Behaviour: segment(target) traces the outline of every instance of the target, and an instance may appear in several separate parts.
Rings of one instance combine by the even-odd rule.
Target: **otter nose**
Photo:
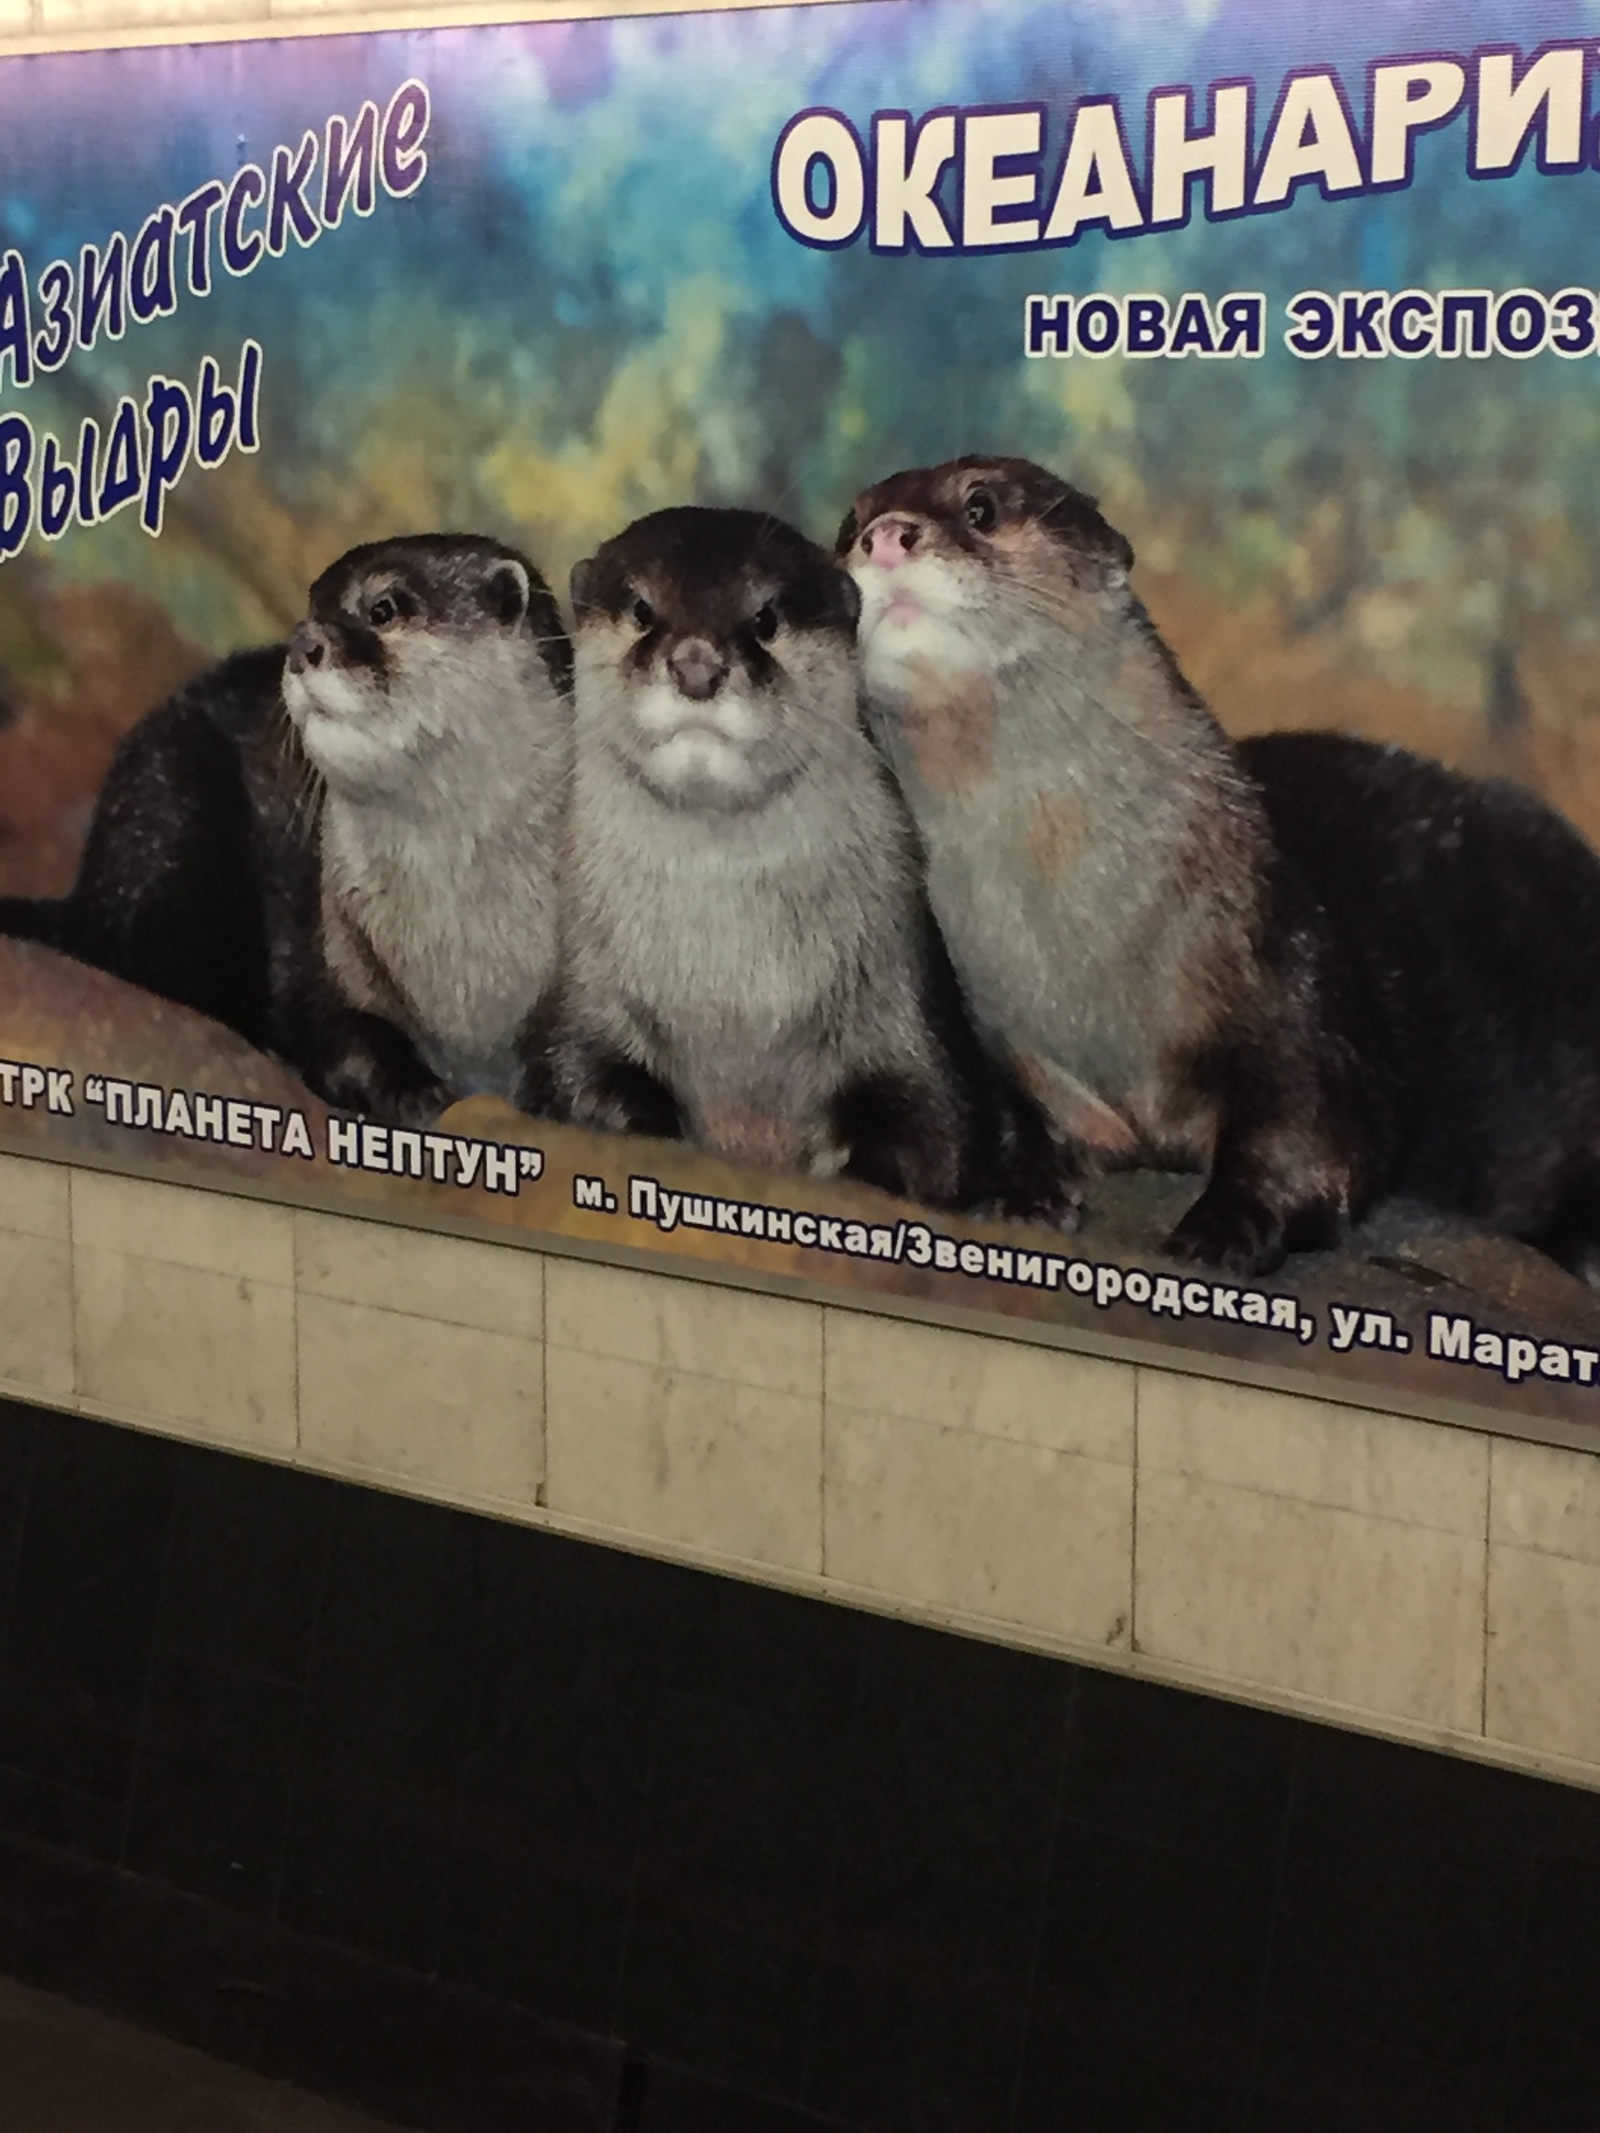
[[[669,671],[682,694],[696,702],[707,702],[716,695],[729,670],[727,660],[705,639],[690,639],[676,646],[667,662]]]
[[[296,627],[289,641],[288,668],[291,673],[298,674],[321,665],[326,654],[326,643],[320,631],[311,623],[303,622]]]
[[[862,538],[862,546],[869,560],[884,568],[894,568],[907,560],[918,544],[921,528],[915,520],[895,515],[883,515],[869,526]]]

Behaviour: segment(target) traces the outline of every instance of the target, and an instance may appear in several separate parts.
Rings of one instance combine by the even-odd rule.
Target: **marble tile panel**
[[[1600,1455],[1499,1438],[1492,1445],[1490,1538],[1493,1546],[1530,1549],[1600,1567]]]
[[[1139,1469],[1215,1483],[1483,1540],[1487,1527],[1489,1439],[1474,1431],[1145,1367],[1139,1371]]]
[[[1600,1766],[1600,1563],[1576,1561],[1523,1548],[1493,1547],[1490,1553],[1486,1730],[1490,1739],[1534,1752],[1563,1755]]]
[[[70,1239],[70,1170],[64,1165],[8,1154],[0,1154],[0,1231],[65,1243]]]
[[[297,1442],[293,1289],[228,1271],[208,1270],[80,1243],[74,1253],[77,1390],[84,1398],[199,1440],[290,1455]]]
[[[300,1293],[410,1314],[434,1321],[537,1340],[542,1339],[544,1258],[526,1249],[308,1211],[294,1214],[296,1279]]]
[[[546,1265],[547,1339],[552,1347],[740,1384],[809,1400],[820,1399],[822,1379],[822,1309],[807,1302],[553,1256]]]
[[[709,1555],[815,1573],[821,1569],[821,1397],[553,1346],[547,1350],[548,1501],[551,1511]]]
[[[1135,1375],[1129,1366],[1032,1344],[831,1308],[826,1317],[826,1389],[829,1405],[969,1431],[1022,1444],[1132,1463]]]
[[[1155,1660],[1175,1662],[1258,1688],[1277,1688],[1320,1701],[1474,1734],[1481,1726],[1486,1558],[1485,1539],[1289,1497],[1141,1467],[1138,1481],[1135,1616],[1138,1650]]]
[[[75,1168],[71,1187],[74,1242],[80,1246],[147,1259],[291,1289],[294,1281],[294,1215],[289,1208],[243,1197]]]
[[[71,1395],[74,1382],[71,1249],[66,1242],[0,1231],[0,1388],[13,1395],[30,1391],[61,1397]]]
[[[824,1570],[827,1577],[934,1609],[990,1619],[1094,1648],[1127,1649],[1131,1628],[1133,1483],[1132,1465],[969,1429],[948,1428],[829,1401],[826,1421]]]
[[[301,1462],[322,1470],[418,1488],[455,1500],[499,1502],[532,1509],[543,1477],[543,1353],[538,1341],[302,1293],[297,1310]]]

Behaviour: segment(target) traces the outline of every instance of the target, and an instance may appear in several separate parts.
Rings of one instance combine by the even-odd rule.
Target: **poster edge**
[[[353,8],[303,16],[266,15],[225,20],[175,21],[19,31],[0,34],[0,59],[58,54],[189,47],[360,35],[391,35],[434,30],[539,26],[564,22],[606,20],[617,23],[676,15],[784,10],[824,6],[905,4],[905,0],[654,0],[619,11],[614,0],[559,0],[533,14],[526,0],[425,0],[425,4],[397,9]]]

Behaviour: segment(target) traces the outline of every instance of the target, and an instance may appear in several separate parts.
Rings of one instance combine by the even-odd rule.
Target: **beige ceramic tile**
[[[294,1280],[293,1215],[288,1208],[219,1193],[77,1169],[72,1174],[73,1237],[77,1246],[117,1252],[291,1289]]]
[[[821,1399],[552,1346],[547,1352],[548,1500],[552,1511],[699,1552],[816,1573],[821,1567]]]
[[[0,1231],[66,1243],[70,1237],[70,1172],[67,1166],[0,1153]]]
[[[1135,1374],[1128,1366],[1023,1343],[832,1308],[825,1319],[827,1403],[882,1415],[973,1431],[986,1436],[1132,1464]]]
[[[1557,1449],[1500,1438],[1492,1445],[1490,1538],[1494,1545],[1527,1548],[1600,1566],[1600,1459],[1591,1453]]]
[[[694,1374],[809,1399],[820,1399],[822,1376],[822,1311],[813,1304],[571,1259],[551,1258],[546,1267],[546,1338],[553,1347]]]
[[[1138,1481],[1135,1619],[1138,1649],[1152,1658],[1195,1667],[1254,1688],[1277,1688],[1322,1701],[1470,1733],[1481,1727],[1486,1546],[1482,1537],[1471,1537],[1142,1468]]]
[[[393,1480],[459,1498],[533,1507],[543,1472],[542,1350],[536,1341],[303,1294],[299,1300],[300,1455],[303,1463],[332,1471]]]
[[[1536,1752],[1560,1754],[1600,1766],[1600,1565],[1563,1559],[1531,1550],[1494,1547],[1490,1552],[1489,1639],[1486,1729],[1490,1738]]]
[[[1132,1465],[1052,1450],[1046,1446],[829,1403],[826,1426],[824,1569],[826,1576],[921,1605],[1018,1625],[1088,1646],[1127,1648],[1131,1617],[1133,1486]]]
[[[1489,1440],[1476,1432],[1142,1367],[1139,1378],[1139,1470],[1185,1476],[1483,1540],[1487,1529]]]
[[[297,1287],[304,1294],[412,1314],[435,1321],[540,1340],[543,1328],[543,1259],[537,1252],[377,1223],[301,1211],[294,1216]]]
[[[77,1391],[86,1398],[196,1438],[289,1453],[295,1445],[294,1295],[290,1289],[227,1273],[176,1265],[78,1244],[75,1253]]]
[[[0,1383],[9,1391],[33,1390],[63,1397],[72,1393],[74,1376],[70,1247],[66,1243],[33,1236],[0,1233]]]

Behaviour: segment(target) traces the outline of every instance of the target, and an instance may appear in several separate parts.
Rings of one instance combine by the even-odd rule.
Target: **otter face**
[[[400,792],[426,762],[471,732],[479,718],[502,715],[506,700],[530,702],[529,677],[564,692],[570,685],[570,647],[552,596],[533,566],[515,551],[477,536],[407,536],[357,547],[335,563],[311,588],[308,616],[291,635],[285,669],[283,702],[312,762],[333,789],[353,796]]]
[[[868,681],[874,688],[903,688],[920,674],[990,672],[1026,647],[1040,621],[1061,617],[1063,603],[1121,595],[1133,554],[1126,541],[1102,519],[1092,499],[1031,461],[971,456],[935,468],[901,472],[862,493],[840,529],[835,552],[851,571],[862,595],[861,646]]]
[[[571,590],[577,625],[576,690],[578,729],[608,750],[628,775],[669,808],[727,813],[759,808],[802,776],[834,734],[855,731],[857,696],[853,643],[859,600],[849,576],[794,530],[766,514],[683,506],[642,518],[574,569]]]

